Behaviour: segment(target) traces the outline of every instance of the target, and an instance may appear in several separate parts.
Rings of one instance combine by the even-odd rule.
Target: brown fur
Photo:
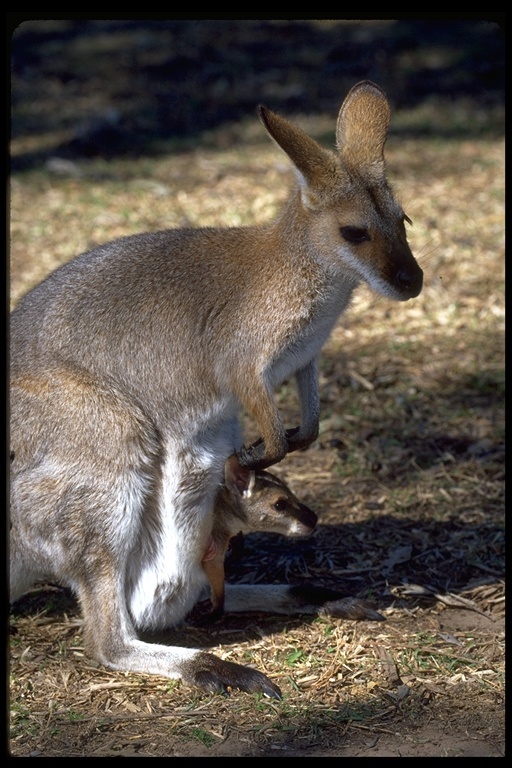
[[[278,688],[263,675],[194,650],[146,643],[138,639],[137,631],[177,625],[192,608],[207,582],[201,562],[214,526],[214,501],[227,457],[237,450],[243,465],[259,471],[283,459],[287,452],[308,446],[318,433],[317,358],[333,327],[361,281],[393,300],[407,300],[419,294],[423,278],[406,241],[404,212],[394,198],[384,175],[383,149],[389,122],[388,102],[379,86],[363,81],[350,90],[340,110],[336,134],[337,152],[325,150],[296,126],[264,107],[259,111],[267,131],[291,159],[299,181],[276,220],[261,227],[180,229],[141,234],[108,243],[80,256],[58,269],[21,300],[11,316],[11,518],[10,522],[11,596],[13,600],[39,579],[54,579],[74,588],[83,606],[85,650],[111,668],[177,677],[212,690],[236,687],[278,695]],[[292,612],[296,606],[286,586],[274,585],[272,590],[227,585],[225,609],[265,609]],[[301,428],[285,429],[273,395],[274,387],[290,376],[296,377],[301,407]],[[262,439],[245,449],[238,416],[243,407],[256,419]],[[314,601],[307,610],[319,610]]]
[[[274,532],[289,536],[309,536],[313,531],[317,522],[317,515],[298,500],[285,483],[273,474],[263,471],[250,471],[240,466],[237,456],[233,455],[226,461],[224,485],[220,488],[215,501],[213,531],[202,564],[211,585],[211,608],[208,613],[209,619],[218,619],[224,611],[225,580],[224,561],[230,540],[239,533],[245,534],[254,531]]]

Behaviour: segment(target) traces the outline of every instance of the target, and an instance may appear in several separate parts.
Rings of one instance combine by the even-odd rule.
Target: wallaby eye
[[[408,224],[411,225],[413,225],[413,223],[411,219],[404,213],[403,216],[404,221]]]
[[[275,510],[280,512],[283,511],[288,508],[288,503],[286,499],[282,498],[283,499],[279,499],[273,504]]]
[[[341,227],[340,231],[344,239],[349,242],[354,244],[358,244],[370,240],[370,237],[367,229],[358,227],[351,226]]]

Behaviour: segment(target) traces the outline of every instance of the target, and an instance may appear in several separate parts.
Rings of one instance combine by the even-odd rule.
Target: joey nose
[[[300,513],[298,517],[301,523],[312,531],[314,530],[318,521],[317,515],[310,509],[306,506],[301,504],[300,507]]]

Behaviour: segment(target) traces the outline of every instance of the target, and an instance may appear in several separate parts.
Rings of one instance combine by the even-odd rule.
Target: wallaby
[[[219,619],[224,610],[225,582],[224,562],[230,539],[240,533],[244,534],[255,531],[279,533],[291,537],[309,536],[314,530],[318,519],[315,513],[299,501],[284,482],[275,475],[265,471],[253,471],[240,466],[238,455],[234,454],[226,460],[224,483],[219,490],[215,500],[213,529],[201,562],[211,586],[211,606],[208,613],[204,612],[204,616],[211,620]]]
[[[317,356],[361,281],[391,299],[408,300],[420,294],[423,276],[407,244],[404,222],[408,220],[386,181],[383,153],[391,111],[381,88],[365,80],[351,89],[341,107],[336,128],[337,152],[324,149],[295,125],[263,106],[258,110],[267,132],[290,158],[298,180],[276,221],[262,226],[168,230],[131,236],[100,246],[63,265],[21,299],[11,317],[11,476],[10,585],[13,600],[38,580],[55,580],[70,586],[79,596],[84,619],[84,645],[89,655],[113,669],[163,675],[215,692],[233,688],[280,697],[279,687],[260,671],[229,662],[201,650],[143,642],[137,630],[157,630],[179,624],[191,609],[207,582],[202,562],[214,524],[214,501],[226,460],[235,450],[246,467],[261,470],[281,460],[287,452],[308,446],[318,434]],[[307,598],[288,585],[226,585],[225,610],[330,611],[334,615],[351,616],[346,602],[334,592],[309,590]],[[273,396],[274,387],[294,374],[301,404],[301,427],[286,431]],[[245,449],[238,415],[242,407],[255,418],[262,439]],[[364,610],[355,617],[378,618]]]
[[[311,535],[318,521],[316,514],[298,500],[282,480],[270,472],[249,470],[241,466],[238,457],[235,453],[225,463],[225,480],[218,492],[215,500],[213,529],[201,562],[210,582],[211,604],[195,606],[193,613],[195,619],[213,621],[221,617],[224,611],[225,585],[224,560],[229,543],[233,536],[254,531],[276,532],[291,537],[299,537]],[[345,597],[338,591],[310,584],[303,584],[292,587],[272,586],[255,588],[259,591],[260,610],[272,612],[274,599],[281,602],[278,612],[293,613],[316,613],[352,619],[385,620],[365,600],[349,596]],[[257,610],[257,604],[252,604],[244,610]]]

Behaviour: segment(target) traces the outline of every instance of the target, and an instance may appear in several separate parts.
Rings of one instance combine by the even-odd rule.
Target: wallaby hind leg
[[[199,650],[143,642],[139,637],[127,604],[127,575],[131,559],[130,540],[140,534],[137,527],[126,525],[126,538],[121,534],[115,539],[112,530],[106,539],[102,538],[99,531],[75,530],[75,534],[70,533],[68,544],[74,543],[74,561],[59,573],[60,579],[72,586],[80,601],[84,622],[84,645],[88,655],[111,669],[146,674],[155,674],[174,679],[180,679],[189,684],[211,692],[226,692],[230,689],[262,693],[277,698],[281,697],[279,688],[261,672],[222,660],[213,655]],[[123,511],[128,518],[137,517],[134,507],[127,506]],[[168,623],[172,623],[173,613],[171,609]],[[81,551],[77,547],[77,540],[82,543]],[[119,520],[120,516],[114,513],[113,517]],[[56,552],[59,547],[58,543],[53,548]],[[95,499],[99,498],[95,488]]]
[[[88,579],[77,587],[84,617],[84,644],[88,654],[111,669],[146,674],[155,674],[174,679],[181,679],[188,684],[210,692],[227,692],[231,689],[260,693],[276,698],[281,696],[279,688],[261,672],[230,662],[224,661],[213,655],[199,650],[148,643],[139,639],[126,607],[125,592],[120,564],[113,561],[105,563],[97,579]]]
[[[279,688],[260,672],[222,660],[200,650],[152,644],[139,639],[128,597],[141,571],[149,572],[164,561],[155,559],[165,548],[162,514],[156,502],[161,471],[161,452],[158,438],[143,413],[118,392],[97,385],[93,378],[67,370],[52,372],[52,377],[27,377],[13,384],[11,433],[14,456],[11,466],[13,506],[11,510],[12,600],[17,597],[37,579],[51,579],[72,587],[80,600],[84,621],[84,642],[88,654],[111,669],[163,675],[213,692],[237,689],[280,697]],[[163,579],[171,599],[166,602],[169,626],[183,618],[172,599],[175,591],[183,603],[190,589],[188,582],[169,583],[181,564],[170,564],[169,571],[156,576],[156,588]],[[188,600],[193,602],[196,597],[193,584]],[[147,594],[148,605],[156,595]]]
[[[307,581],[296,585],[266,584],[247,585],[243,584],[226,584],[224,608],[226,613],[235,612],[264,612],[287,615],[319,615],[351,620],[384,621],[384,617],[365,599],[348,595],[340,590],[313,584]]]
[[[141,504],[153,495],[158,473],[159,444],[152,426],[124,395],[110,387],[99,384],[91,375],[71,369],[53,369],[50,374],[31,374],[13,378],[11,390],[11,508],[10,512],[11,560],[11,593],[14,600],[36,579],[52,579],[73,587],[91,571],[101,571],[102,559],[108,551],[127,554],[138,534]]]

